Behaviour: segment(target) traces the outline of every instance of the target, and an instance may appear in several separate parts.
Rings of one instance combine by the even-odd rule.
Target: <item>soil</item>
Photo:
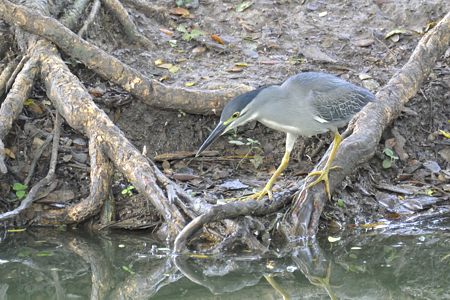
[[[245,11],[236,11],[240,1],[201,1],[197,8],[189,8],[190,16],[173,15],[152,19],[129,7],[129,13],[144,35],[154,43],[146,50],[129,42],[115,20],[104,10],[85,38],[146,75],[174,86],[191,86],[196,89],[218,89],[247,85],[253,87],[279,83],[296,73],[315,70],[331,73],[376,92],[405,64],[423,33],[446,13],[448,0],[411,1],[367,0],[345,1],[266,1],[254,1]],[[341,228],[345,224],[373,224],[382,220],[403,219],[448,205],[450,169],[450,143],[438,131],[450,131],[450,50],[439,61],[420,91],[405,108],[403,113],[385,133],[375,156],[344,182],[340,191],[336,191],[323,213],[324,225]],[[260,124],[249,124],[233,135],[223,137],[210,148],[217,151],[215,156],[158,162],[161,169],[193,194],[205,197],[212,202],[241,195],[262,187],[280,161],[284,151],[284,134],[267,128]],[[180,111],[164,111],[149,107],[106,82],[73,61],[70,66],[88,88],[105,90],[96,100],[139,149],[145,148],[150,159],[165,153],[179,151],[195,151],[215,126],[219,116],[190,115]],[[10,187],[14,182],[24,182],[34,150],[44,139],[35,130],[50,132],[50,115],[45,103],[45,92],[37,88],[31,97],[41,103],[42,112],[27,106],[5,143],[17,156],[8,162],[13,172],[1,180],[1,193],[8,196],[7,201],[0,201],[0,210],[6,211],[14,206],[15,195]],[[88,196],[88,163],[86,137],[68,127],[63,127],[61,160],[58,166],[59,190],[66,194],[64,205]],[[332,137],[323,135],[298,141],[289,167],[274,189],[281,189],[295,183],[305,176],[325,151]],[[133,220],[122,227],[142,228],[138,224],[158,224],[152,215],[148,219],[132,220],[143,207],[129,205],[137,194],[130,197],[121,193],[128,183],[118,174],[113,191],[118,200],[118,217],[120,221]],[[31,184],[44,176],[48,166],[48,154],[39,163]],[[152,5],[166,8],[168,13],[175,7],[173,1],[152,1]],[[390,160],[384,148],[394,149],[391,167],[383,169],[383,160]],[[55,202],[47,202],[41,206],[61,204],[61,197]],[[192,37],[199,30],[203,33],[198,37]],[[165,64],[172,64],[172,69],[163,68]],[[210,38],[212,34],[217,35],[216,41]],[[230,141],[241,141],[242,146]]]

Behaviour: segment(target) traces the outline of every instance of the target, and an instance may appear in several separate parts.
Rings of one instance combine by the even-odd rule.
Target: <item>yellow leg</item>
[[[331,199],[331,195],[330,191],[328,175],[329,171],[336,168],[340,168],[337,166],[332,167],[331,165],[336,155],[336,153],[340,144],[342,140],[342,138],[338,131],[336,131],[334,137],[333,145],[332,149],[325,166],[323,170],[310,172],[307,176],[308,177],[314,176],[318,176],[318,178],[307,186],[307,188],[309,188],[317,184],[321,181],[324,181],[326,192],[328,196],[329,199]]]
[[[266,194],[269,196],[269,199],[272,199],[272,194],[271,189],[272,187],[275,183],[277,179],[282,173],[286,168],[288,165],[290,157],[290,151],[286,151],[281,162],[281,163],[277,169],[269,180],[265,186],[261,191],[249,196],[245,196],[244,198],[247,199],[254,199],[259,200],[263,198]]]

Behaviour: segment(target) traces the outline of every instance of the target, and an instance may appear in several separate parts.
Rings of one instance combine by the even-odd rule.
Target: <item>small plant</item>
[[[337,206],[341,207],[342,208],[346,207],[345,206],[345,203],[343,199],[338,199],[337,202]]]
[[[17,198],[20,200],[26,197],[27,193],[27,188],[29,188],[25,185],[20,183],[14,183],[12,187],[12,188],[15,192]]]
[[[234,135],[230,136],[229,139],[229,143],[234,145],[241,146],[248,146],[249,148],[248,152],[244,155],[243,159],[239,162],[238,166],[240,165],[243,160],[244,159],[249,157],[252,152],[253,152],[252,159],[251,157],[250,161],[256,169],[262,164],[263,160],[263,156],[261,155],[263,152],[262,148],[260,146],[260,142],[256,140],[250,138],[246,138],[245,140],[241,137],[237,137],[235,133]]]
[[[132,185],[130,185],[128,186],[121,191],[121,194],[130,197],[133,195],[133,190],[136,188]]]
[[[191,40],[199,37],[205,35],[205,32],[195,28],[189,30],[185,25],[181,24],[175,29],[179,32],[183,33],[182,39],[185,41],[191,41]]]
[[[392,149],[386,147],[383,151],[383,154],[387,157],[383,160],[382,164],[383,168],[387,169],[392,167],[396,160],[400,159],[399,158]]]

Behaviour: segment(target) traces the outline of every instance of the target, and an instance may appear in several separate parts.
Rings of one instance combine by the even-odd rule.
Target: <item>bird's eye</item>
[[[236,118],[239,117],[240,113],[239,115],[239,112],[235,112],[234,114],[233,112],[232,118]]]

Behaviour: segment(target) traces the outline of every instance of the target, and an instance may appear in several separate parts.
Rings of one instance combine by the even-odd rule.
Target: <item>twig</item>
[[[95,0],[91,8],[91,10],[81,29],[78,31],[78,35],[82,38],[85,34],[88,28],[93,22],[98,14],[99,10],[100,10],[101,4],[100,0]]]
[[[33,160],[30,167],[29,172],[25,180],[24,181],[24,185],[28,185],[30,182],[32,177],[33,177],[36,166],[38,161],[42,155],[45,148],[47,148],[47,147],[53,139],[53,135],[49,134],[43,144],[39,147],[35,153]]]
[[[5,89],[5,93],[7,93],[11,87],[16,78],[16,77],[20,71],[21,71],[25,64],[29,59],[30,58],[28,55],[24,55],[21,59],[19,63],[16,67],[14,71],[9,78],[6,84]]]
[[[6,90],[7,83],[9,79],[14,72],[19,62],[18,62],[17,58],[12,60],[7,64],[7,65],[2,71],[0,74],[0,96],[3,95]]]
[[[56,120],[54,126],[53,141],[50,164],[49,170],[46,176],[35,185],[31,189],[26,197],[17,208],[11,211],[4,213],[0,215],[0,221],[4,221],[12,218],[16,216],[31,205],[40,189],[46,185],[52,182],[54,177],[57,162],[58,154],[58,150],[60,134],[61,124],[61,118],[58,112],[56,115]]]

